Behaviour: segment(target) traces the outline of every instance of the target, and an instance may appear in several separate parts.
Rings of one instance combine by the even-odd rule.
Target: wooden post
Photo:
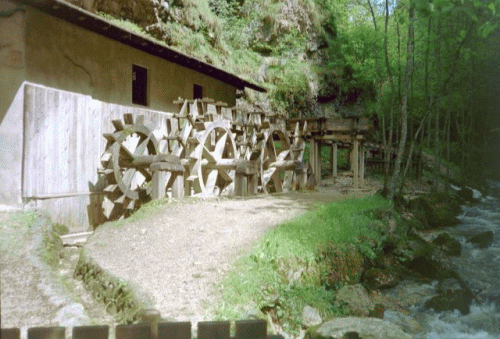
[[[260,163],[255,160],[251,160],[247,161],[241,161],[237,164],[235,174],[235,196],[244,196],[256,194],[257,190],[257,183],[258,179],[257,176],[260,167]]]
[[[316,163],[315,156],[316,158],[316,153],[315,149],[316,147],[316,143],[314,139],[312,137],[310,140],[310,150],[309,155],[310,159],[309,159],[313,173],[316,173],[316,169],[315,167]]]
[[[161,199],[165,197],[165,193],[167,182],[166,183],[167,176],[167,172],[161,170],[157,170],[153,172],[152,183],[152,199]]]
[[[164,198],[166,194],[166,187],[169,182],[173,182],[172,191],[172,198],[183,198],[184,194],[184,168],[180,161],[179,157],[167,154],[163,154],[154,156],[153,161],[150,166],[153,173],[152,184],[152,198],[157,199]]]
[[[147,309],[143,311],[142,316],[142,322],[150,325],[150,329],[151,339],[158,339],[158,324],[160,320],[160,313],[158,310],[154,309]]]
[[[174,175],[174,178],[172,186],[172,198],[178,199],[182,199],[184,196],[185,191],[184,190],[184,176],[182,172],[175,172],[171,174]]]
[[[246,196],[247,194],[247,177],[242,173],[238,173],[238,171],[235,175],[235,195],[238,196]]]
[[[320,140],[317,141],[316,152],[316,174],[315,172],[316,178],[316,182],[319,186],[319,184],[321,180],[321,148],[322,144]]]
[[[338,150],[337,143],[333,143],[331,149],[332,147],[331,158],[331,164],[332,176],[335,178],[333,179],[337,178],[338,174],[338,168],[337,170],[338,164],[338,159],[337,161],[338,154]]]
[[[353,148],[352,160],[353,170],[353,184],[354,188],[359,188],[359,142],[356,137],[356,139],[354,139]]]
[[[301,190],[306,188],[307,182],[307,163],[302,162],[298,162],[295,167],[294,172],[295,180],[293,189],[297,190]]]
[[[361,141],[360,146],[360,187],[363,188],[364,186],[365,168],[365,160],[364,147],[364,143],[365,142]]]
[[[252,174],[247,177],[247,183],[248,187],[247,188],[248,194],[253,195],[257,193],[258,183],[258,177],[256,173],[254,174]]]

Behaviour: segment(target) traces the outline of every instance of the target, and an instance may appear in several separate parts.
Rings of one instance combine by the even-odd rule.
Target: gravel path
[[[192,322],[194,327],[198,321],[213,320],[214,315],[206,313],[206,306],[220,302],[215,286],[229,269],[234,261],[247,250],[268,230],[283,222],[304,212],[316,204],[345,199],[350,196],[331,190],[318,192],[296,193],[241,199],[208,200],[190,204],[172,204],[146,220],[129,223],[119,227],[107,226],[99,228],[89,239],[85,247],[90,257],[101,267],[115,276],[120,277],[138,287],[154,299],[154,307],[159,310],[163,318]]]
[[[219,301],[217,292],[214,288],[238,257],[250,249],[257,239],[271,228],[307,210],[316,204],[351,198],[354,194],[346,194],[350,183],[324,181],[318,191],[305,193],[296,193],[240,199],[207,200],[194,203],[182,202],[169,205],[147,219],[125,224],[119,227],[101,226],[89,239],[86,247],[97,262],[116,276],[131,281],[152,297],[163,318],[191,321],[195,327],[199,320],[213,320],[213,315],[206,313],[205,306]],[[80,250],[73,248],[63,248],[58,266],[50,267],[41,260],[37,251],[47,224],[45,218],[35,218],[36,222],[31,227],[16,224],[11,218],[17,211],[0,211],[0,270],[1,326],[5,328],[20,327],[22,339],[26,338],[27,328],[38,326],[67,326],[67,338],[73,325],[103,324],[113,325],[113,317],[106,313],[103,304],[94,301],[81,282],[72,278]],[[371,188],[370,194],[379,187],[367,181],[367,186]],[[110,336],[114,335],[112,326]]]
[[[0,236],[2,240],[0,260],[0,290],[1,312],[1,328],[20,328],[22,339],[27,338],[27,329],[31,327],[44,326],[60,326],[67,327],[67,338],[69,338],[72,326],[92,324],[92,319],[100,319],[100,323],[112,324],[113,320],[98,303],[94,302],[84,288],[83,284],[70,278],[75,268],[79,253],[77,249],[65,249],[61,254],[65,259],[61,261],[57,268],[49,266],[41,260],[39,249],[43,238],[43,234],[49,225],[46,219],[37,214],[33,219],[33,223],[27,224],[23,221],[18,221],[20,212],[0,210]]]

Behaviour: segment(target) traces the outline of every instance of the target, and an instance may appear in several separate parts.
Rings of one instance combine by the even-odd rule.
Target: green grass
[[[35,221],[35,212],[12,212],[7,215],[5,222],[0,223],[0,256],[17,256],[17,251],[22,249],[25,241],[25,237],[30,231]]]
[[[248,318],[248,314],[256,314],[260,317],[270,316],[292,332],[299,327],[301,313],[304,306],[309,305],[317,308],[322,316],[327,318],[343,314],[342,308],[334,307],[335,290],[327,288],[322,282],[325,267],[321,263],[321,254],[325,248],[332,245],[341,248],[353,245],[358,251],[366,256],[371,257],[375,255],[370,245],[362,239],[371,239],[380,240],[381,236],[379,230],[374,227],[375,217],[368,211],[390,207],[390,202],[378,196],[323,205],[270,231],[259,241],[251,252],[237,261],[231,271],[220,286],[224,303],[215,308],[216,313],[220,319],[229,319]]]

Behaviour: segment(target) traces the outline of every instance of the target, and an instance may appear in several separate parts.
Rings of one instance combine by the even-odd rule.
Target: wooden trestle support
[[[226,104],[208,99],[189,101],[180,99],[176,102],[180,107],[179,112],[167,120],[167,133],[158,139],[144,121],[144,116],[135,116],[130,113],[124,114],[123,120],[112,120],[115,132],[103,135],[107,141],[106,149],[101,159],[102,168],[99,172],[105,176],[107,184],[103,207],[105,215],[109,220],[128,215],[146,201],[167,196],[175,198],[186,196],[197,196],[206,197],[224,195],[246,195],[258,193],[278,192],[304,188],[306,179],[302,161],[305,147],[304,130],[299,128],[299,122],[294,128],[294,133],[291,138],[285,128],[285,122],[263,113],[250,113],[235,109],[226,109]]]

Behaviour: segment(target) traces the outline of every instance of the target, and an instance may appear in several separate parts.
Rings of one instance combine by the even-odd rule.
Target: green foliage
[[[338,281],[344,282],[359,279],[359,270],[353,269],[353,262],[359,268],[362,262],[361,255],[374,256],[372,246],[382,241],[380,229],[372,227],[374,216],[367,212],[382,208],[390,208],[390,202],[378,196],[323,205],[266,233],[248,255],[238,260],[233,269],[220,286],[224,302],[215,309],[220,319],[232,319],[244,317],[249,311],[247,305],[254,305],[260,315],[271,314],[272,319],[295,331],[300,325],[300,315],[305,304],[316,307],[324,317],[343,314],[343,309],[332,306],[335,292],[326,282],[329,271],[328,266],[333,265],[337,268],[342,264],[345,269]],[[342,249],[346,249],[353,256],[346,256]],[[329,256],[328,253],[336,253],[336,256]]]
[[[65,225],[59,224],[52,224],[47,226],[47,229],[43,231],[43,235],[42,244],[39,249],[40,255],[44,261],[44,262],[53,267],[56,267],[59,263],[60,257],[60,253],[63,247],[62,241],[59,236],[69,233],[69,229]]]
[[[309,87],[309,80],[307,76],[307,65],[303,63],[299,62],[295,59],[289,59],[284,65],[272,66],[270,70],[270,77],[275,85],[271,90],[269,94],[273,108],[278,113],[290,117],[297,117],[302,114],[311,111],[310,107],[315,100]]]
[[[136,34],[146,37],[151,38],[153,38],[149,35],[148,35],[146,31],[138,25],[133,22],[129,20],[120,18],[116,18],[109,14],[102,12],[98,12],[97,14],[107,20],[116,25]]]

